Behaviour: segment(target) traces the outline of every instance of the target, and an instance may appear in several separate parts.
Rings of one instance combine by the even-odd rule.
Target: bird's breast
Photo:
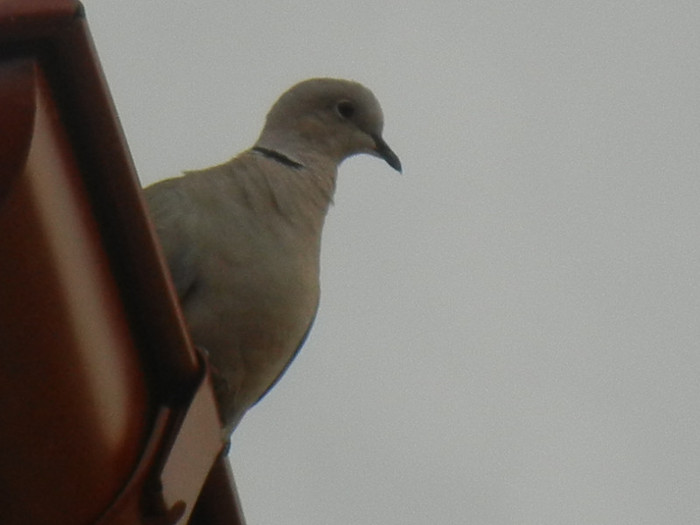
[[[206,349],[215,368],[226,381],[229,394],[226,399],[219,399],[223,410],[236,411],[253,404],[279,376],[294,356],[312,321],[319,301],[319,277],[318,254],[313,254],[313,249],[300,250],[283,242],[271,243],[262,240],[260,248],[252,246],[247,253],[210,252],[203,263],[202,279],[183,307],[194,343]]]

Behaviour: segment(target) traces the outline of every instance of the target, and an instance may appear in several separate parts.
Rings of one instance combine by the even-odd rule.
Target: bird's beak
[[[380,135],[373,134],[372,137],[375,143],[375,150],[376,154],[385,160],[389,165],[400,173],[402,172],[402,168],[400,160],[398,157]]]

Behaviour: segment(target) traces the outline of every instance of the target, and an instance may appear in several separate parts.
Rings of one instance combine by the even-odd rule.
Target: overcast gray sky
[[[143,184],[226,160],[254,143],[270,104],[293,83],[312,76],[335,76],[360,80],[374,91],[385,109],[385,138],[404,162],[402,177],[376,158],[353,158],[341,165],[337,195],[324,232],[321,306],[311,338],[279,386],[245,418],[234,436],[231,458],[249,525],[406,524],[697,524],[700,502],[700,3],[687,1],[593,1],[313,2],[98,0],[86,2],[87,16]]]

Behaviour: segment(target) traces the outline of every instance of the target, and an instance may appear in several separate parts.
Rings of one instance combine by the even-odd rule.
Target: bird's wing
[[[198,245],[195,241],[195,232],[197,221],[197,209],[188,193],[182,189],[184,178],[180,177],[163,181],[146,188],[144,192],[152,220],[156,228],[158,237],[169,267],[172,279],[181,302],[185,302],[189,292],[196,286],[198,266],[196,262]]]

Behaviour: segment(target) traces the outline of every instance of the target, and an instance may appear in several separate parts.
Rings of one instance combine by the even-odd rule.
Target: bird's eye
[[[339,115],[344,118],[349,119],[354,115],[355,109],[351,101],[342,101],[337,104],[336,109]]]

